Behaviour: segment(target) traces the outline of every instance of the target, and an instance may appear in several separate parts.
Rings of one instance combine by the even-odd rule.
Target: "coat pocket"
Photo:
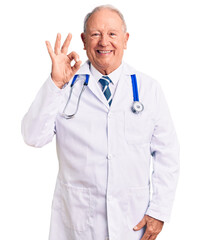
[[[131,229],[141,221],[145,214],[149,204],[150,194],[149,186],[145,186],[147,187],[141,187],[135,188],[137,187],[131,187],[129,191],[128,205],[127,214],[127,222],[129,229]]]
[[[61,183],[61,212],[63,220],[67,228],[77,231],[84,231],[88,229],[91,209],[90,205],[91,201],[91,197],[90,190],[87,188],[82,188],[69,186],[65,184]]]
[[[136,114],[131,111],[127,111],[129,112],[125,112],[125,138],[128,144],[135,144],[140,145],[148,143],[151,141],[151,137],[154,129],[154,127],[153,123],[151,119],[147,114],[146,112],[141,112],[143,113]]]

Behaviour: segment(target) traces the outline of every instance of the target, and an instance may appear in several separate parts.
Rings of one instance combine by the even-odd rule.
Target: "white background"
[[[53,46],[57,32],[62,34],[63,40],[70,31],[73,37],[70,49],[79,53],[82,62],[86,61],[86,57],[80,37],[82,30],[84,16],[96,6],[102,4],[109,3],[114,5],[122,11],[126,19],[130,36],[128,48],[125,53],[124,60],[137,69],[151,76],[159,81],[166,96],[181,145],[181,171],[177,193],[170,223],[166,224],[157,240],[199,239],[200,235],[201,194],[199,194],[201,182],[201,156],[200,152],[201,116],[200,112],[201,96],[201,30],[200,26],[201,18],[199,1],[193,0],[124,0],[118,1],[78,0],[74,1],[62,0],[37,0],[33,1],[17,0],[19,1],[9,0],[0,4],[0,22],[1,26],[0,47],[0,107],[1,113],[0,122],[1,126],[0,139],[1,154],[0,159],[0,239],[5,240],[17,239],[24,240],[43,240],[48,239],[51,203],[58,167],[54,141],[40,150],[25,145],[21,135],[21,119],[28,109],[37,92],[50,73],[51,67],[51,62],[46,49],[45,40],[49,40]]]

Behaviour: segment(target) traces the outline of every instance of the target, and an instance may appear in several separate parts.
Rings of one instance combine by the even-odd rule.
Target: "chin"
[[[102,67],[100,68],[106,69],[112,67],[111,61],[99,61],[101,62],[97,62],[97,66]]]

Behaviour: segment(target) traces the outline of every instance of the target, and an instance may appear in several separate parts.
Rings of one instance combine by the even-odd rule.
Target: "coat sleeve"
[[[170,216],[175,194],[178,179],[179,171],[179,145],[176,134],[169,111],[166,101],[160,86],[159,86],[157,82],[156,95],[156,119],[154,131],[152,136],[151,145],[151,154],[153,158],[152,186],[153,187],[152,198],[148,208],[146,214],[159,220],[167,222],[170,220]]]
[[[36,96],[36,97],[22,121],[21,130],[25,143],[31,146],[36,147],[41,147],[50,142],[53,138],[56,132],[55,125],[55,121],[62,98],[64,93],[64,89],[60,89],[55,85],[50,76],[43,85]]]

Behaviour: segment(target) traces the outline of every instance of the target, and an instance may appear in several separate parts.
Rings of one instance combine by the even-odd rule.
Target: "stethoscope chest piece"
[[[144,107],[142,103],[138,101],[134,101],[131,108],[133,112],[137,114],[143,111],[144,109]]]

